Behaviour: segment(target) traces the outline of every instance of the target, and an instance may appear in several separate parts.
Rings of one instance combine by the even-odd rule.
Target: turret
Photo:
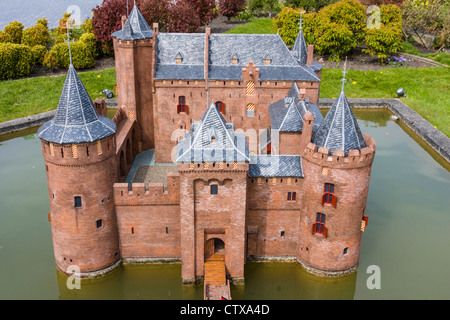
[[[112,34],[114,45],[118,100],[118,107],[123,108],[128,119],[137,121],[140,129],[140,141],[138,141],[139,151],[155,148],[154,147],[153,93],[154,57],[155,56],[154,45],[154,40],[158,33],[158,27],[156,23],[153,29],[149,26],[136,5],[135,4],[121,30],[117,31]]]
[[[116,221],[113,200],[113,184],[116,179],[115,136],[116,124],[109,119],[96,113],[94,105],[72,64],[70,64],[58,106],[54,118],[43,125],[38,131],[38,136],[41,140],[47,178],[50,203],[49,221],[51,221],[54,252],[57,267],[67,274],[69,266],[77,266],[84,277],[92,276],[118,265],[120,256]]]
[[[376,147],[375,141],[369,136],[362,134],[342,88],[342,92],[331,107],[319,128],[312,136],[311,131],[311,114],[305,114],[303,123],[302,160],[304,176],[304,191],[300,225],[298,252],[298,260],[307,269],[313,272],[328,275],[334,275],[349,272],[355,269],[358,263],[362,236],[368,221],[365,213],[371,170]]]

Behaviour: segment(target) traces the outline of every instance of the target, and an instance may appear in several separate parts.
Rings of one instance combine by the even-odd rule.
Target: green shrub
[[[405,0],[401,8],[404,33],[407,34],[411,31],[418,37],[423,46],[429,49],[424,37],[425,34],[432,34],[437,36],[440,40],[441,49],[447,45],[450,41],[450,28],[448,24],[450,21],[450,1],[446,0]]]
[[[286,0],[284,5],[296,8],[302,8],[307,11],[314,10],[318,11],[322,8],[330,4],[334,3],[339,0]]]
[[[343,0],[327,6],[323,8],[317,13],[313,12],[302,15],[303,19],[302,27],[306,42],[309,44],[314,44],[318,53],[322,55],[329,55],[329,60],[339,61],[343,55],[362,43],[366,34],[366,18],[365,7],[358,2],[353,0]],[[285,7],[273,21],[273,30],[278,33],[288,47],[293,45],[297,36],[299,28],[300,9],[296,9]]]
[[[9,79],[16,78],[30,74],[32,67],[34,63],[34,57],[32,51],[28,46],[20,44],[8,43],[0,43],[0,79]]]
[[[349,52],[356,47],[361,44],[365,37],[366,33],[366,10],[365,6],[354,0],[342,0],[321,9],[315,17],[313,35],[315,47],[318,53],[322,55],[329,54],[329,60],[334,61],[339,61],[343,55]]]
[[[278,33],[283,40],[287,46],[292,46],[294,43],[298,33],[299,27],[300,9],[295,9],[288,7],[284,7],[281,11],[273,21],[272,25],[273,31]],[[302,16],[305,17],[305,15]]]
[[[8,24],[0,34],[0,42],[5,43],[11,43],[20,44],[22,39],[22,35],[24,27],[23,24],[17,21],[13,21]]]
[[[368,29],[365,40],[368,49],[363,49],[363,52],[369,53],[371,55],[376,55],[382,63],[386,60],[389,54],[401,50],[403,46],[402,41],[403,37],[402,30],[402,24],[400,10],[396,5],[382,5],[380,8],[380,18],[381,22],[379,28]]]
[[[87,18],[84,22],[81,27],[86,33],[93,33],[92,18]]]
[[[75,68],[80,69],[91,68],[95,66],[95,62],[94,57],[92,52],[87,44],[81,41],[78,41],[71,43],[72,63]],[[68,45],[65,41],[64,43],[59,43],[53,46],[53,48],[46,54],[43,65],[51,69],[58,67],[65,68],[67,69],[69,66],[69,52]]]
[[[94,34],[92,33],[84,33],[80,38],[79,42],[80,41],[86,44],[88,48],[88,49],[92,54],[94,58],[97,58],[100,54],[99,44],[98,43]]]
[[[47,27],[40,23],[35,24],[37,25],[31,27],[24,30],[23,29],[22,39],[22,43],[31,47],[38,45],[46,46],[49,43],[50,39],[50,35]]]
[[[37,45],[32,47],[31,46],[32,55],[33,53],[34,60],[33,60],[35,64],[39,64],[42,65],[46,54],[48,52],[45,46],[41,45]]]

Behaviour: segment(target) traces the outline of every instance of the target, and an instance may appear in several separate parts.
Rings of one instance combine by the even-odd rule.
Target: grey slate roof
[[[213,80],[242,80],[242,69],[250,60],[260,69],[259,80],[264,81],[320,81],[312,68],[306,65],[300,65],[286,46],[278,34],[211,34],[209,40],[208,79]],[[205,63],[205,34],[186,34],[160,33],[156,39],[156,62],[155,79],[205,79],[204,67]],[[178,52],[184,57],[181,64],[175,64],[175,57]],[[238,64],[232,64],[233,57],[238,59]],[[267,57],[271,60],[271,64],[264,64]]]
[[[205,54],[205,34],[166,33],[160,33],[156,39],[156,58],[155,79],[170,79],[179,80],[183,79],[190,80],[200,80],[205,78],[204,66]],[[182,55],[181,63],[176,64],[176,57]]]
[[[54,118],[39,128],[38,133],[38,137],[46,141],[61,144],[71,144],[92,142],[114,134],[116,129],[116,124],[111,120],[105,117],[97,115],[94,105],[72,64],[70,65],[67,74],[58,106]]]
[[[123,27],[123,29],[118,31],[114,32],[111,36],[116,38],[120,40],[134,40],[152,38],[153,36],[153,31],[148,24],[136,5],[135,5],[130,13],[126,22]]]
[[[176,161],[179,162],[236,162],[249,162],[249,153],[247,143],[244,134],[234,132],[234,124],[227,123],[216,107],[212,102],[199,122],[192,124],[191,129],[177,145]]]
[[[314,118],[313,128],[313,132],[316,132],[323,121],[323,117],[317,105],[307,101],[299,100],[299,89],[295,82],[291,87],[288,93],[284,99],[280,99],[269,105],[269,111],[271,119],[271,128],[278,130],[281,132],[302,132],[303,122],[303,118],[306,112],[309,111],[313,114]]]
[[[303,173],[302,162],[301,156],[297,155],[250,155],[249,174],[250,177],[303,177]]]
[[[307,47],[305,39],[303,33],[301,25],[300,26],[299,32],[293,46],[291,50],[292,54],[298,62],[300,64],[306,64],[307,62]]]
[[[342,91],[326,115],[324,120],[319,128],[312,138],[312,142],[319,147],[324,147],[329,149],[329,153],[331,156],[334,150],[343,150],[348,157],[348,150],[360,150],[366,146],[366,144],[360,129],[343,90]]]

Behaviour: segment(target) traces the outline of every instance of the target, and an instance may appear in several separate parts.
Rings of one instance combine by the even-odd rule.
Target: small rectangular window
[[[287,200],[291,200],[291,192],[288,192],[287,199]]]
[[[343,253],[345,256],[348,252],[348,247],[345,247],[343,251]]]
[[[97,220],[96,223],[96,227],[98,228],[102,227],[102,220],[100,219],[101,220]]]
[[[75,196],[74,199],[74,206],[77,207],[81,207],[82,205],[81,197],[79,196]]]
[[[213,195],[217,195],[218,193],[218,185],[214,184],[210,186],[210,193]]]
[[[168,227],[166,227],[166,234],[168,234]]]
[[[282,238],[285,234],[285,231],[281,231],[281,236]]]

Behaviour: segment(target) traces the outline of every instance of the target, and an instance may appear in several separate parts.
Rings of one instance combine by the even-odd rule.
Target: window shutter
[[[336,207],[337,198],[334,194],[332,197],[331,205],[334,207]]]
[[[323,228],[323,233],[322,233],[325,238],[327,237],[327,229],[324,225]]]
[[[323,206],[325,202],[326,193],[325,195],[324,193],[322,197],[322,201],[321,205]]]
[[[314,223],[312,227],[312,234],[315,234],[316,233],[316,229],[317,223]]]
[[[369,225],[368,224],[368,218],[370,217],[366,216],[363,216],[363,219],[365,223],[365,226]]]
[[[188,114],[188,107],[189,106],[185,105],[185,113]]]

